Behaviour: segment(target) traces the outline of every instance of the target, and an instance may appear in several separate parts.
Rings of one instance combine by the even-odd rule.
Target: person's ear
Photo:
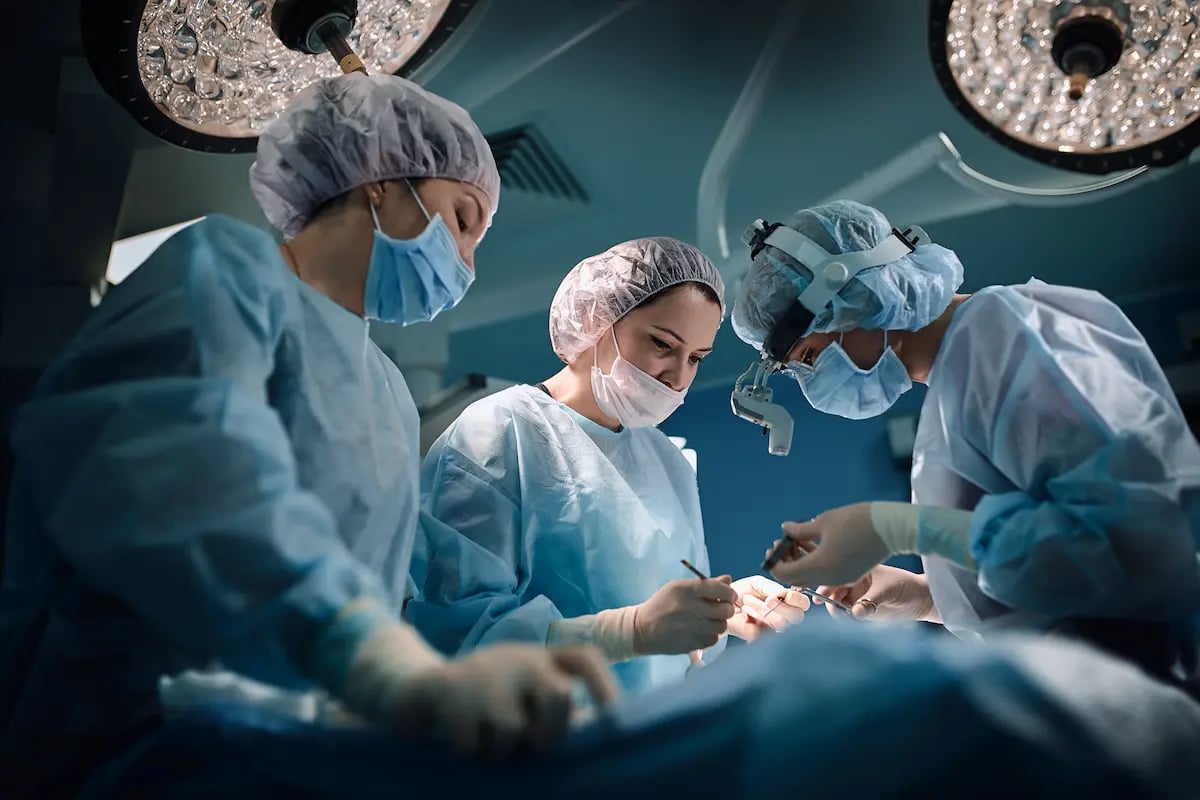
[[[380,210],[382,205],[386,188],[383,183],[377,183],[373,184],[368,184],[363,187],[366,193],[369,204],[376,210]]]

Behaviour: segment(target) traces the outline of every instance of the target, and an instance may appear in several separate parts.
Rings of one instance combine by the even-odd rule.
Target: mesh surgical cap
[[[689,244],[668,237],[649,237],[626,242],[583,260],[571,270],[560,285],[551,304],[549,322],[551,344],[556,354],[566,363],[570,363],[594,346],[615,323],[632,310],[666,289],[685,283],[696,283],[708,287],[715,293],[724,314],[724,283],[717,269],[701,251]]]
[[[930,324],[945,311],[963,280],[963,268],[955,252],[934,244],[923,244],[909,254],[883,266],[859,272],[812,321],[805,335],[815,332],[839,332],[858,328],[892,330],[917,330]],[[733,330],[743,341],[760,350],[771,330],[812,281],[811,270],[770,245],[758,253],[741,283],[732,314]],[[809,238],[833,255],[871,249],[889,236],[893,227],[881,212],[853,201],[837,201],[797,212],[785,225]]]
[[[269,222],[289,238],[298,233],[322,204],[355,188],[370,183],[407,178],[436,178],[457,180],[477,187],[489,198],[488,224],[498,205],[500,179],[492,153],[484,136],[464,109],[398,76],[350,74],[324,79],[303,90],[280,117],[268,125],[259,138],[256,159],[249,171],[252,191]]]

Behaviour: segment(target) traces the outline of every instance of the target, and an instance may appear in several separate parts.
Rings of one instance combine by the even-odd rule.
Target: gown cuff
[[[595,645],[602,651],[609,661],[614,663],[628,660],[638,656],[634,644],[636,605],[621,608],[604,610],[596,614],[558,620],[551,624],[548,643],[566,645]]]
[[[966,569],[975,570],[976,564],[971,554],[970,543],[972,512],[964,510],[893,502],[872,502],[870,506],[871,521],[878,535],[892,554],[911,553],[941,556]]]

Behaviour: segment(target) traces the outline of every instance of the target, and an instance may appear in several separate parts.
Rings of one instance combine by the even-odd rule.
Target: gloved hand
[[[801,622],[810,606],[810,599],[801,592],[782,585],[762,576],[754,575],[734,581],[731,586],[738,595],[740,607],[728,622],[728,632],[747,641],[753,641],[764,632],[781,630],[789,625]]]
[[[403,683],[392,697],[391,717],[402,730],[424,730],[444,731],[459,751],[495,758],[544,750],[561,740],[567,732],[571,716],[574,679],[583,680],[598,707],[603,708],[617,701],[619,689],[600,651],[590,647],[559,648],[510,643],[481,648]]]
[[[794,543],[771,573],[780,581],[799,586],[842,585],[856,582],[871,569],[892,554],[892,550],[882,540],[873,526],[869,503],[859,503],[828,511],[808,522],[785,522],[782,527],[785,537]]]
[[[548,647],[520,644],[505,644],[481,648],[464,657],[447,661],[430,648],[411,627],[369,607],[351,610],[334,621],[318,641],[315,670],[350,712],[416,741],[445,736],[460,751],[494,758],[546,748],[564,736],[570,720],[574,680],[583,681],[599,707],[611,704],[618,696],[617,686],[600,652],[592,647]],[[347,648],[352,655],[348,667],[339,668]],[[335,677],[344,668],[343,679]]]
[[[855,584],[840,586],[822,586],[816,591],[852,608],[853,615],[857,618],[875,621],[898,620],[912,620],[941,623],[941,617],[934,604],[925,576],[886,565],[877,565]],[[815,597],[813,603],[825,605],[831,615],[845,613]]]
[[[713,646],[726,631],[728,621],[734,614],[737,594],[731,587],[731,576],[726,575],[705,580],[695,579],[679,579],[666,584],[644,602],[635,607],[633,644],[635,652],[641,655],[656,654],[681,654]]]

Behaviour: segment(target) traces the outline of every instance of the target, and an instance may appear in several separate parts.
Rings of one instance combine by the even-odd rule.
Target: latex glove
[[[734,581],[731,586],[738,595],[740,607],[728,623],[728,632],[747,641],[753,641],[765,632],[781,630],[789,625],[801,622],[810,606],[810,599],[799,591],[782,585],[765,577],[754,575]]]
[[[705,580],[695,579],[680,579],[664,585],[647,600],[635,607],[633,643],[635,652],[640,655],[657,654],[681,654],[713,646],[726,631],[728,621],[735,613],[736,592],[731,588],[731,576],[726,575]]]
[[[513,643],[481,648],[414,681],[394,706],[399,717],[423,719],[431,729],[447,731],[456,749],[495,758],[547,749],[565,736],[571,720],[573,687],[576,679],[583,681],[597,707],[604,708],[615,702],[620,692],[602,653],[591,647],[556,648]]]
[[[808,522],[785,522],[782,527],[785,537],[794,543],[771,573],[781,581],[800,586],[843,585],[858,581],[873,567],[891,555],[892,551],[879,536],[872,522],[869,503],[859,503],[828,511]],[[809,550],[808,543],[817,545]]]
[[[875,621],[900,620],[912,620],[941,623],[941,617],[934,604],[925,576],[886,565],[880,565],[875,567],[856,583],[843,586],[820,586],[818,592],[851,607],[853,617]],[[814,603],[825,605],[830,614],[835,616],[845,612],[814,597]]]
[[[427,646],[411,627],[400,622],[377,626],[356,650],[340,694],[345,706],[352,712],[414,740],[445,736],[460,751],[495,758],[545,749],[565,736],[570,722],[574,681],[583,681],[598,706],[604,707],[617,700],[618,688],[599,650],[589,647],[561,648],[522,644],[503,644],[481,648],[462,658],[444,661]]]

